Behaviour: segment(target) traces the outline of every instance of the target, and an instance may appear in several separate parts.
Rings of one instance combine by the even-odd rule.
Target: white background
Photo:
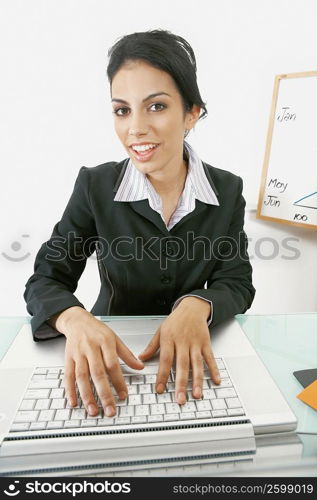
[[[317,26],[317,4],[316,0],[168,0],[153,1],[143,0],[109,2],[104,0],[0,0],[0,151],[1,179],[0,274],[0,315],[26,315],[23,295],[25,283],[32,273],[35,256],[41,244],[49,238],[54,225],[60,218],[72,191],[79,169],[83,165],[90,167],[112,160],[118,161],[127,157],[113,130],[108,84],[106,79],[107,49],[121,36],[132,32],[158,28],[168,29],[184,37],[191,43],[197,58],[199,87],[210,115],[198,124],[188,140],[203,159],[212,165],[237,173],[244,179],[244,193],[247,203],[245,228],[251,241],[249,247],[254,269],[254,282],[257,292],[251,312],[291,312],[317,310],[316,231],[256,220],[255,213],[265,148],[274,79],[276,74],[316,70]],[[90,309],[96,300],[99,289],[99,278],[96,261],[89,259],[75,295]],[[297,238],[288,245],[296,248],[298,258],[290,260],[284,258],[294,256],[294,251],[285,249],[285,238]],[[14,262],[7,257],[22,259]]]

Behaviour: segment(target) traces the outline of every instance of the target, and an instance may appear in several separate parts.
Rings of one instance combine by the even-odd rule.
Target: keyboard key
[[[55,410],[42,410],[38,418],[39,421],[50,421],[54,420],[54,418]]]
[[[98,419],[97,424],[98,426],[102,426],[113,425],[114,423],[114,418],[107,417],[103,417],[105,418]]]
[[[199,418],[210,418],[211,416],[211,412],[207,410],[205,411],[197,411],[196,413],[196,417]]]
[[[97,425],[97,420],[91,419],[83,419],[85,420],[81,420],[80,423],[81,427],[93,427]]]
[[[47,371],[47,369],[45,368],[36,368],[34,371],[35,374],[42,374],[46,375]]]
[[[45,410],[49,409],[51,401],[50,399],[40,399],[36,402],[35,409],[36,410]]]
[[[210,389],[220,388],[219,387],[219,385],[214,383],[211,379],[207,381]]]
[[[180,407],[177,403],[166,403],[166,413],[171,414],[175,413],[179,413],[181,412]]]
[[[217,397],[222,399],[224,398],[228,398],[235,397],[236,395],[234,388],[228,388],[224,389],[215,389],[215,390]]]
[[[48,377],[45,375],[33,375],[32,377],[32,381],[39,380],[44,380]]]
[[[124,406],[119,408],[120,412],[119,413],[120,417],[133,417],[134,415],[134,408],[137,408],[137,405],[136,407],[132,406]]]
[[[46,380],[40,380],[30,381],[29,385],[29,389],[41,389],[58,388],[60,384],[60,380],[58,379],[50,379]]]
[[[50,398],[53,399],[57,399],[64,398],[64,390],[63,388],[59,388],[57,389],[52,389],[50,394]]]
[[[14,421],[16,423],[21,423],[32,422],[36,421],[39,413],[38,411],[18,411],[16,415]]]
[[[23,410],[33,410],[35,404],[35,400],[29,399],[24,399],[21,403],[20,407],[20,411]]]
[[[180,415],[180,419],[182,420],[195,419],[195,413],[193,412],[184,412],[186,413],[181,413]]]
[[[60,368],[56,367],[49,367],[47,371],[48,374],[59,374],[61,370]]]
[[[46,422],[34,422],[30,424],[30,430],[45,430],[46,428]]]
[[[151,414],[152,415],[164,414],[165,412],[164,404],[152,404],[151,406],[150,404]]]
[[[138,393],[138,385],[129,385],[130,386],[127,386],[129,396],[130,395],[134,395]]]
[[[48,398],[49,396],[50,390],[48,389],[35,389],[33,390],[27,390],[24,396],[24,399],[33,399]]]
[[[228,372],[225,370],[219,370],[220,377],[223,378],[228,378]]]
[[[195,402],[188,402],[182,405],[181,406],[181,412],[184,413],[191,412],[195,412],[196,410],[196,406]]]
[[[56,429],[63,428],[64,422],[62,421],[50,421],[48,422],[47,423],[47,429]]]
[[[157,403],[157,396],[159,395],[153,394],[144,394],[142,397],[142,403],[145,404],[153,404]]]
[[[218,386],[221,388],[230,387],[234,386],[233,385],[230,379],[228,378],[224,378],[221,380],[221,384]]]
[[[151,385],[149,384],[141,384],[138,386],[139,392],[139,394],[151,393],[152,392],[151,387]]]
[[[136,406],[135,407],[135,415],[138,416],[145,416],[150,414],[149,405],[138,405]]]
[[[51,403],[50,409],[64,409],[65,407],[66,400],[64,398],[62,399],[53,399]]]
[[[215,399],[216,397],[215,391],[212,389],[204,389],[203,391],[203,395],[205,400],[208,399]]]
[[[131,418],[131,423],[146,423],[147,421],[147,417],[145,416],[135,416]]]
[[[127,398],[122,400],[117,396],[114,397],[115,402],[116,406],[125,406],[129,403],[128,402],[129,399],[130,401],[130,397],[135,398],[140,398],[140,396],[134,395],[131,396],[130,395],[128,399]],[[129,404],[131,404],[130,402]]]
[[[198,411],[204,411],[211,410],[211,405],[209,400],[208,399],[206,400],[200,400],[196,402],[196,406]]]
[[[148,422],[151,423],[158,422],[162,422],[163,420],[163,415],[149,415],[147,418]]]
[[[55,415],[54,420],[69,420],[70,416],[70,410],[68,409],[61,409],[57,410]]]
[[[120,417],[115,419],[115,424],[117,425],[130,424],[130,418],[128,417]]]
[[[213,411],[212,412],[212,416],[216,418],[221,417],[226,417],[227,415],[227,414],[226,410],[215,410]]]
[[[26,422],[24,423],[20,422],[22,423],[13,423],[11,427],[10,432],[23,431],[28,431],[29,429],[30,424]]]
[[[170,382],[168,383],[167,384],[167,391],[170,392],[175,392],[175,384],[174,382]]]
[[[151,374],[149,375],[145,375],[145,383],[148,384],[155,384],[156,382],[156,374]]]
[[[163,392],[165,393],[157,394],[157,402],[160,403],[167,403],[172,402],[171,395],[171,394],[167,392]]]
[[[226,403],[224,399],[214,399],[212,400],[211,401],[212,409],[217,410],[223,410],[227,408],[227,407]]]
[[[132,395],[128,397],[128,405],[140,405],[141,403],[141,395]]]
[[[135,375],[131,376],[131,384],[144,384],[144,376],[142,375]]]
[[[64,423],[64,428],[71,428],[80,427],[80,420],[66,420]]]
[[[164,415],[164,421],[174,421],[179,420],[179,414],[177,413],[169,413]]]
[[[73,409],[71,413],[71,414],[70,420],[79,420],[86,419],[86,414],[87,416],[85,409]],[[68,420],[67,418],[66,420]]]
[[[236,416],[245,415],[245,413],[243,409],[243,408],[239,407],[241,408],[237,408],[229,409],[227,410],[228,416]]]
[[[241,407],[241,403],[239,399],[237,398],[227,398],[226,401],[228,408],[237,408]]]
[[[59,377],[59,373],[48,373],[46,377],[48,378],[46,379],[58,379]]]

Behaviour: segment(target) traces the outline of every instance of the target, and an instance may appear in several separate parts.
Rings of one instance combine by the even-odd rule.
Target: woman
[[[160,349],[160,360],[156,386],[157,393],[163,393],[174,359],[176,363],[176,397],[179,404],[186,403],[189,369],[193,371],[192,389],[194,398],[202,398],[203,369],[206,362],[214,383],[220,383],[219,374],[211,348],[209,327],[250,308],[255,291],[252,285],[252,270],[247,253],[247,240],[243,228],[245,202],[242,196],[242,179],[237,176],[204,163],[184,139],[200,118],[208,113],[197,86],[195,56],[189,44],[182,38],[164,30],[156,30],[124,36],[112,47],[107,71],[110,84],[115,130],[129,157],[121,162],[111,162],[92,168],[81,167],[71,197],[61,219],[55,226],[50,240],[43,244],[36,257],[34,272],[26,284],[25,296],[35,341],[62,333],[66,338],[65,365],[65,389],[71,406],[77,403],[75,381],[89,415],[97,415],[98,409],[89,380],[91,375],[106,416],[114,416],[117,410],[110,385],[111,381],[120,399],[127,398],[127,388],[120,368],[119,357],[132,368],[139,369]],[[97,319],[93,315],[150,315],[168,315],[138,360],[111,328]],[[88,258],[95,250],[97,251],[101,285],[100,294],[90,314],[73,294]],[[48,332],[48,325],[54,328],[53,333]]]

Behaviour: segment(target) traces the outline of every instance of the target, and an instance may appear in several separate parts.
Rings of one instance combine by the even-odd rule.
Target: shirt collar
[[[200,201],[212,205],[219,205],[215,189],[211,186],[211,182],[207,176],[202,162],[197,154],[191,146],[184,140],[184,146],[188,154],[188,171],[183,192],[180,199],[180,204],[185,197],[191,189],[193,196]],[[133,162],[129,159],[125,169],[123,167],[124,173],[113,201],[137,201],[149,198],[149,182],[145,174],[141,172],[134,166]],[[153,187],[152,194],[158,195]]]

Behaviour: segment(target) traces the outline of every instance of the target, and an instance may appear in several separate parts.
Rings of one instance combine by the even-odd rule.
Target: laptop
[[[80,402],[77,408],[71,409],[67,404],[63,389],[64,336],[43,342],[33,343],[30,324],[23,325],[0,365],[0,474],[21,473],[29,474],[74,472],[77,467],[110,467],[135,466],[190,458],[197,461],[208,458],[215,461],[230,456],[245,458],[256,452],[255,436],[293,432],[296,428],[298,421],[235,318],[231,319],[212,329],[212,347],[222,379],[221,386],[214,386],[206,369],[204,373],[203,400],[197,401],[192,397],[189,380],[188,401],[185,405],[178,405],[175,400],[175,372],[172,368],[166,391],[161,395],[156,395],[154,382],[159,360],[158,355],[146,363],[144,370],[136,371],[122,364],[122,368],[129,390],[128,399],[122,402],[118,399],[117,416],[108,420],[100,408],[100,414],[94,418],[89,418]],[[118,317],[109,319],[98,317],[117,333],[132,351],[137,355],[143,350],[165,317],[130,318]]]

